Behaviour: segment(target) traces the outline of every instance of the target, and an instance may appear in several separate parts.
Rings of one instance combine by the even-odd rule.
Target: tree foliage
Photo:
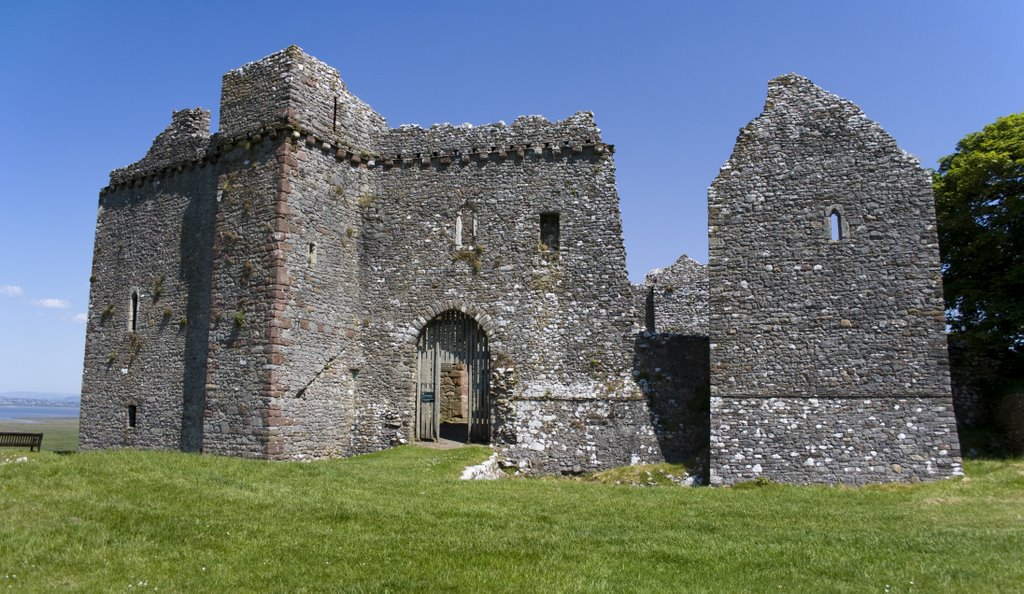
[[[1024,112],[999,118],[980,132],[969,134],[958,143],[956,152],[941,159],[940,166],[933,179],[936,201],[947,320],[954,335],[974,351],[992,353],[1024,352]]]

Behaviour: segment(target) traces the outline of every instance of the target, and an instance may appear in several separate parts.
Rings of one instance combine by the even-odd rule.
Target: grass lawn
[[[0,421],[0,432],[20,432],[43,433],[42,451],[78,451],[79,417],[45,417],[36,419],[30,419],[31,422],[8,421],[6,420]],[[28,451],[28,448],[12,448],[4,449],[0,448],[0,455],[14,453],[18,451]]]
[[[351,459],[308,463],[276,463],[173,453],[130,451],[93,452],[62,456],[44,452],[0,466],[0,589],[111,591],[510,591],[877,591],[1019,591],[1024,585],[1024,461],[967,462],[968,478],[924,484],[854,488],[770,486],[743,488],[630,487],[562,480],[458,481],[460,469],[487,457],[485,447],[439,450],[404,447]],[[15,456],[0,453],[0,463]]]

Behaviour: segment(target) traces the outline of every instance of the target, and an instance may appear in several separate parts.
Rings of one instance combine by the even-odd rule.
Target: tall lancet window
[[[823,227],[824,235],[832,242],[840,242],[849,239],[850,235],[850,228],[848,219],[845,214],[843,207],[838,204],[831,204],[824,209]]]
[[[457,249],[470,249],[474,247],[477,237],[477,218],[474,210],[464,210],[457,213],[455,224],[455,231],[454,235],[455,245]]]
[[[129,323],[129,330],[132,332],[136,332],[137,328],[138,315],[139,311],[139,295],[137,290],[133,290],[131,294],[130,300]]]

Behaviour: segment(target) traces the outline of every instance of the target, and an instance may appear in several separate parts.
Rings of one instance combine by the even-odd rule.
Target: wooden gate
[[[465,439],[469,441],[487,443],[490,437],[489,358],[486,335],[473,318],[459,311],[450,310],[440,314],[430,321],[419,336],[417,344],[418,361],[417,370],[417,438],[423,440],[437,440],[441,435],[441,409],[446,390],[453,391],[461,388],[460,380],[453,382],[452,377],[464,377],[467,384],[465,414]],[[461,421],[450,425],[461,425]]]

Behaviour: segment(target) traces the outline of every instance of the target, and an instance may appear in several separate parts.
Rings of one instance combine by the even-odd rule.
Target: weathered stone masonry
[[[491,358],[516,376],[501,404],[493,397],[491,441],[525,472],[568,472],[663,458],[644,392],[633,380],[633,289],[626,276],[612,158],[589,114],[578,114],[560,123],[529,116],[507,125],[389,129],[383,119],[346,90],[336,71],[293,48],[225,75],[220,131],[214,135],[179,114],[148,155],[102,193],[84,388],[85,419],[102,419],[83,431],[83,447],[178,447],[182,425],[160,417],[161,435],[150,434],[157,409],[181,417],[185,402],[204,413],[188,421],[189,448],[213,453],[272,458],[324,457],[374,450],[415,439],[417,339],[436,316],[452,310],[469,314],[486,334]],[[208,253],[198,297],[207,303],[180,327],[206,329],[208,339],[201,345],[174,344],[148,327],[128,333],[123,318],[100,320],[98,314],[109,303],[120,309],[128,298],[130,277],[101,251],[105,236],[132,228],[135,243],[165,238],[167,253]],[[206,208],[204,235],[191,237],[175,226],[173,212],[159,220],[112,218],[134,212],[117,206],[129,192],[148,208],[170,203],[165,189],[170,179],[189,188],[181,201]],[[155,341],[175,356],[136,360],[122,367],[108,365],[100,342],[142,340],[142,353],[155,352]],[[557,244],[541,235],[542,220],[554,221]],[[125,428],[126,407],[137,405],[137,427]],[[152,263],[141,268],[139,286],[154,282]],[[184,376],[202,378],[201,386],[182,387]],[[166,283],[165,302],[179,286]],[[183,147],[162,140],[186,138]],[[194,299],[184,286],[181,299]]]
[[[934,251],[913,221],[885,228],[885,237],[920,249],[865,251],[859,207],[837,188],[825,193],[841,206],[851,239],[807,271],[827,279],[847,248],[855,270],[878,268],[894,288],[880,303],[821,288],[821,299],[849,303],[844,331],[885,320],[886,336],[833,333],[830,308],[805,319],[783,350],[765,328],[791,309],[790,287],[748,277],[743,264],[760,248],[760,228],[730,235],[717,215],[733,213],[735,195],[762,205],[777,200],[771,176],[719,179],[711,190],[712,246],[710,314],[708,269],[685,257],[634,287],[627,281],[612,154],[588,112],[555,123],[533,116],[488,126],[388,127],[383,117],[350,93],[334,69],[293,47],[224,75],[219,132],[210,135],[207,111],[179,111],[142,161],[115,172],[100,196],[83,386],[81,447],[150,447],[276,459],[320,458],[371,451],[433,435],[432,422],[484,423],[482,436],[525,473],[575,472],[666,459],[707,467],[710,443],[711,477],[723,483],[761,475],[784,480],[885,480],[949,474],[959,458],[942,427],[944,353],[934,347]],[[792,415],[840,417],[880,453],[850,463],[858,479],[843,476],[826,455],[809,455],[818,473],[794,472],[790,464],[736,464],[735,454],[754,457],[811,445],[819,452],[835,440],[821,427],[767,440],[760,428],[774,430]],[[768,389],[731,337],[732,329],[772,362],[770,379],[790,378],[785,390]],[[911,188],[912,204],[927,219],[921,175],[893,178],[892,188]],[[442,319],[475,329],[474,356],[461,347]],[[844,389],[852,380],[858,399],[822,401],[818,384]],[[761,288],[753,309],[733,306],[741,282]],[[880,279],[857,273],[842,286],[870,294]],[[793,94],[827,103],[833,99],[807,83]],[[775,143],[757,147],[750,159],[782,159]],[[819,185],[820,166],[786,174]],[[797,136],[789,152],[826,150]],[[873,157],[873,147],[844,148],[853,159]],[[824,207],[816,203],[783,213],[794,218]],[[881,255],[893,259],[865,267],[854,260]],[[896,432],[892,423],[905,417],[914,427]],[[731,163],[739,164],[746,144],[742,136]],[[820,236],[827,213],[813,217]],[[436,395],[442,412],[430,421]],[[813,389],[799,382],[814,376]]]
[[[742,130],[733,153],[709,191],[711,382],[711,481],[720,484],[761,477],[790,482],[869,482],[945,476],[959,472],[959,453],[950,393],[934,208],[929,176],[856,106],[825,92],[799,76],[789,75],[771,81],[764,113]]]
[[[215,179],[212,169],[193,159],[204,153],[209,134],[209,113],[196,110],[176,113],[171,127],[157,138],[147,157],[130,167],[112,172],[110,182],[120,188],[118,192],[106,192],[101,196],[95,239],[82,400],[80,440],[84,448],[120,444],[131,446],[194,449],[200,448],[209,309],[209,287]],[[137,294],[136,331],[130,333],[132,293]],[[128,429],[126,411],[129,404],[137,409],[136,427]],[[175,169],[155,176],[170,163]]]

